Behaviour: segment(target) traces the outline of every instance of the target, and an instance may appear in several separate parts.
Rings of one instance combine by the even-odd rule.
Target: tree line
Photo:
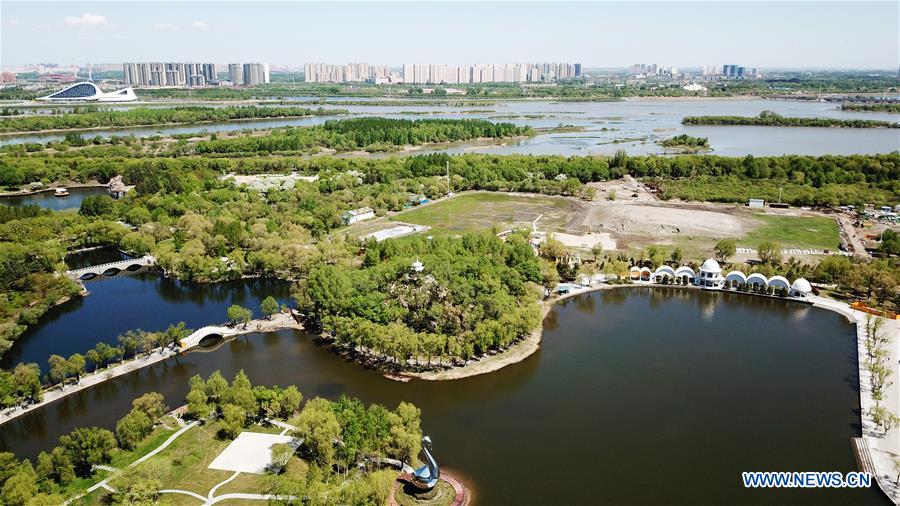
[[[864,112],[877,112],[900,113],[900,103],[895,102],[873,103],[866,103],[844,102],[841,106],[841,110]]]
[[[405,146],[468,140],[480,138],[502,138],[532,134],[530,127],[518,127],[509,123],[495,123],[484,120],[462,119],[427,119],[415,120],[380,118],[356,118],[340,121],[327,121],[321,126],[274,129],[265,135],[237,137],[205,141],[179,147],[181,154],[247,154],[304,152],[319,148],[347,151],[362,149],[369,151],[389,151]]]
[[[11,117],[0,122],[0,133],[7,133],[52,130],[99,128],[105,127],[112,128],[151,125],[180,124],[189,124],[238,120],[346,114],[346,110],[316,108],[287,107],[234,106],[219,107],[182,106],[170,108],[156,108],[140,107],[124,110],[75,110],[61,114],[43,114],[20,117]]]
[[[786,117],[771,111],[762,111],[757,117],[737,116],[685,116],[681,122],[686,125],[738,125],[761,126],[810,127],[872,128],[900,128],[900,123],[880,120],[844,119],[833,118]]]

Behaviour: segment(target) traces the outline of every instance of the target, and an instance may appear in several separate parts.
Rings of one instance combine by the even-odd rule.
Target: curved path
[[[56,386],[49,388],[43,392],[43,399],[39,402],[4,410],[0,415],[0,425],[27,413],[50,404],[67,396],[114,378],[160,362],[166,359],[177,355],[186,350],[178,350],[168,346],[151,350],[147,355],[129,360],[110,368],[83,375],[77,384],[60,387]],[[272,332],[285,329],[303,330],[302,324],[298,323],[290,313],[279,313],[268,319],[253,320],[242,326],[229,327],[230,331],[228,337],[257,332]]]

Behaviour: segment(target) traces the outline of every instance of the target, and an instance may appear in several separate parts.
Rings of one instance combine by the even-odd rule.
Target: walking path
[[[895,466],[894,461],[900,458],[900,428],[897,424],[885,433],[876,427],[872,414],[875,403],[871,396],[872,388],[871,374],[866,366],[867,351],[865,343],[868,337],[866,322],[869,314],[851,309],[848,305],[841,302],[812,295],[810,299],[815,306],[831,310],[843,315],[856,325],[857,335],[859,383],[862,433],[862,439],[868,448],[878,485],[895,504],[900,504],[900,487],[896,481],[898,470]],[[892,372],[890,378],[895,382],[885,388],[882,405],[895,415],[900,416],[900,387],[897,383],[900,379],[900,320],[886,320],[881,330],[888,336],[889,342],[886,348],[889,353],[888,365]]]
[[[78,383],[61,386],[54,386],[44,391],[42,401],[24,406],[16,406],[0,413],[0,425],[32,411],[52,403],[65,397],[103,382],[155,364],[177,355],[185,351],[167,346],[153,350],[146,355],[123,362],[110,368],[83,375]],[[278,313],[270,319],[253,320],[244,325],[239,325],[231,328],[232,334],[228,337],[257,332],[270,332],[286,329],[302,330],[303,326],[295,320],[290,313]]]

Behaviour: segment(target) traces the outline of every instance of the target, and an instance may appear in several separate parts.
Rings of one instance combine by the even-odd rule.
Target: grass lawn
[[[569,201],[562,197],[539,195],[529,196],[511,195],[506,193],[479,192],[462,194],[440,202],[396,214],[391,220],[433,227],[428,233],[433,235],[456,234],[489,230],[495,226],[501,230],[507,229],[517,222],[521,226],[528,225],[540,215],[543,215],[538,224],[541,229],[552,227],[563,227],[578,209]]]
[[[756,249],[762,241],[771,241],[783,248],[821,249],[838,250],[840,242],[838,224],[834,219],[826,217],[792,216],[786,216],[762,214],[757,214],[752,217],[761,223],[761,226],[753,230],[739,241],[737,245]]]

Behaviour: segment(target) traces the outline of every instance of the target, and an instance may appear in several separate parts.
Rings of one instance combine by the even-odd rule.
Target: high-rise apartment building
[[[243,65],[239,64],[228,64],[229,81],[236,86],[245,84],[244,83]]]
[[[125,84],[131,86],[156,86],[160,87],[173,86],[204,86],[216,80],[216,74],[215,65],[210,63],[155,63],[124,63],[123,68]]]
[[[415,84],[458,84],[504,82],[533,82],[550,81],[560,78],[572,78],[581,76],[581,64],[554,63],[541,64],[487,64],[465,65],[430,64],[402,64],[402,79],[404,83]],[[391,76],[389,67],[357,63],[340,66],[317,63],[307,63],[304,67],[306,82],[359,82],[363,81],[384,82]]]
[[[267,83],[269,76],[268,68],[267,64],[257,63],[244,63],[242,69],[243,79],[242,84],[246,86],[252,86]]]

